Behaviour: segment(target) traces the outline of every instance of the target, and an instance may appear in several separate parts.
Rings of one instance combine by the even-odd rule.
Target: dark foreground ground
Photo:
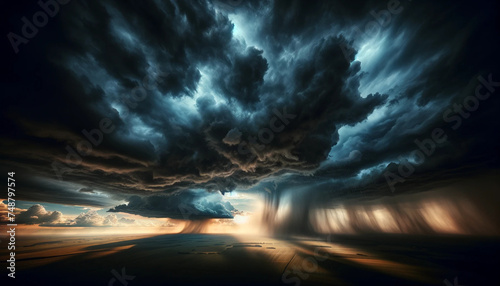
[[[239,235],[191,234],[171,234],[151,236],[53,237],[18,237],[16,279],[7,279],[5,266],[6,248],[1,249],[2,265],[2,285],[113,285],[117,286],[154,285],[453,285],[499,285],[499,257],[500,243],[499,239],[456,236],[424,237],[395,235],[335,236],[314,239],[304,238],[280,239]]]

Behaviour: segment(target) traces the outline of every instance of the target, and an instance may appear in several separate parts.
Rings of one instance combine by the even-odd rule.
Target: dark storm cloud
[[[6,96],[2,108],[1,165],[15,167],[37,178],[45,192],[28,187],[23,195],[32,200],[81,205],[102,206],[129,199],[129,205],[117,206],[114,210],[150,216],[178,216],[178,200],[171,194],[193,189],[223,191],[264,186],[267,179],[322,186],[326,190],[355,188],[369,183],[380,185],[384,172],[415,148],[414,139],[425,139],[435,127],[450,128],[442,118],[444,110],[474,93],[477,75],[493,73],[494,81],[500,78],[494,63],[499,62],[492,33],[495,13],[491,3],[467,4],[452,2],[441,3],[400,1],[401,13],[391,15],[389,23],[380,26],[377,34],[370,35],[365,29],[367,23],[380,20],[373,16],[387,7],[389,1],[248,1],[225,9],[206,1],[157,1],[139,2],[110,0],[98,2],[71,2],[38,38],[30,42],[9,66],[15,75],[4,86]],[[455,132],[448,132],[448,143],[420,166],[416,176],[438,169],[457,168],[462,164],[477,166],[493,153],[498,158],[498,123],[493,116],[500,100],[492,97]],[[202,217],[220,217],[228,214],[217,204],[205,204]],[[67,146],[77,151],[82,140],[89,140],[92,151],[76,161]],[[96,136],[103,118],[109,118],[113,131]],[[53,162],[68,185],[52,183],[57,179]],[[156,206],[151,198],[156,198],[162,203]]]
[[[409,153],[419,147],[414,140],[423,141],[430,137],[435,128],[442,128],[448,140],[442,144],[437,144],[435,152],[416,168],[415,175],[410,181],[422,179],[428,172],[443,173],[447,170],[460,170],[467,173],[475,168],[487,168],[498,164],[498,136],[490,131],[500,128],[494,114],[499,107],[499,100],[493,97],[480,104],[479,109],[472,113],[456,131],[444,118],[447,110],[455,108],[453,104],[462,104],[467,96],[475,96],[475,89],[480,82],[477,75],[487,76],[498,69],[493,65],[498,59],[498,54],[492,50],[499,45],[490,37],[494,22],[490,4],[481,3],[472,7],[461,2],[452,6],[445,4],[432,5],[412,3],[403,10],[412,14],[393,15],[390,24],[372,39],[358,35],[353,39],[359,48],[368,44],[369,48],[360,48],[356,58],[361,60],[361,67],[364,72],[360,77],[362,93],[377,91],[387,93],[390,99],[389,104],[377,111],[366,121],[345,129],[337,145],[331,149],[330,159],[314,174],[319,177],[340,179],[333,189],[340,189],[346,178],[353,178],[358,186],[367,180],[379,184],[385,170],[389,170],[390,163],[399,164],[400,156],[410,159]],[[362,160],[345,160],[353,150],[362,154]],[[412,24],[426,17],[430,18],[416,26]],[[380,191],[385,192],[387,185],[381,184]],[[412,188],[402,187],[401,191]],[[363,28],[362,21],[357,26]],[[432,10],[432,17],[427,15]]]
[[[259,101],[260,88],[264,80],[264,76],[267,70],[268,66],[266,59],[262,55],[263,51],[259,50],[254,47],[249,47],[241,54],[234,57],[232,64],[224,74],[228,76],[221,76],[219,86],[220,84],[223,93],[230,99],[234,99],[245,105],[251,105]]]
[[[126,196],[115,195],[113,192],[92,193],[88,191],[81,191],[84,190],[90,190],[83,185],[95,185],[90,182],[75,183],[66,181],[61,181],[37,177],[30,177],[29,170],[27,170],[16,168],[16,173],[15,177],[16,181],[16,189],[24,191],[16,193],[16,199],[24,201],[39,202],[45,202],[57,204],[63,204],[80,206],[103,207],[113,203],[126,197]]]
[[[84,193],[89,193],[93,194],[97,193],[93,190],[89,188],[82,188],[78,190],[79,192]]]
[[[183,191],[165,195],[155,195],[147,197],[132,196],[128,200],[128,204],[119,205],[109,210],[109,212],[122,212],[141,215],[147,217],[183,219],[196,220],[210,218],[232,218],[232,212],[236,209],[228,202],[222,202],[220,194],[211,194],[207,195],[204,191]]]

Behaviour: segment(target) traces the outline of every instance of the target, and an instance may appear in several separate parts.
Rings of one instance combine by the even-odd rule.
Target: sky
[[[16,171],[17,223],[53,227],[92,226],[169,225],[169,220],[231,219],[260,212],[274,228],[288,228],[280,216],[288,217],[298,231],[310,231],[311,215],[341,200],[378,199],[456,185],[465,178],[477,182],[486,191],[498,188],[499,146],[499,105],[500,73],[498,69],[498,9],[493,1],[250,1],[234,0],[202,1],[74,1],[56,6],[45,25],[26,27],[26,21],[36,22],[32,15],[45,9],[33,2],[18,2],[5,17],[2,86],[0,161],[3,173]],[[0,213],[2,220],[6,219],[5,200]]]

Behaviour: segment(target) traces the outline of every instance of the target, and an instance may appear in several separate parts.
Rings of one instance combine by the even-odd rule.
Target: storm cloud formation
[[[110,210],[154,217],[183,217],[178,205],[184,204],[200,212],[200,217],[231,217],[232,206],[210,202],[211,192],[241,189],[286,192],[289,186],[310,186],[305,192],[321,191],[317,196],[330,199],[336,195],[373,193],[379,195],[390,194],[384,174],[387,170],[399,175],[398,168],[406,160],[416,160],[410,153],[437,128],[445,130],[447,139],[419,164],[413,175],[397,185],[403,193],[435,173],[434,180],[446,180],[448,173],[472,175],[482,169],[498,168],[499,122],[495,115],[500,103],[495,93],[499,82],[497,38],[493,32],[498,20],[495,4],[486,1],[478,3],[411,1],[244,1],[228,10],[209,1],[105,1],[95,2],[70,2],[30,44],[20,45],[20,53],[6,63],[12,76],[7,77],[1,115],[1,164],[24,174],[26,187],[20,199],[79,205],[101,206],[118,205]],[[481,90],[492,95],[464,117],[453,104],[463,104],[466,97],[474,94],[480,76],[490,83]],[[51,186],[48,195],[33,187],[33,182]],[[12,29],[20,31],[22,23],[12,17]]]
[[[228,202],[222,202],[220,194],[211,194],[207,195],[202,191],[184,191],[167,195],[154,195],[142,198],[138,196],[133,196],[128,199],[128,204],[119,205],[109,210],[111,212],[122,212],[141,215],[147,217],[151,217],[181,219],[197,220],[209,218],[232,218],[232,212],[236,209]]]

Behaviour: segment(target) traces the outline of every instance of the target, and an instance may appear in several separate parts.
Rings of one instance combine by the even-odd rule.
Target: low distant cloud
[[[118,221],[118,218],[114,215],[109,215],[105,217],[104,217],[100,215],[95,211],[91,210],[85,213],[82,213],[76,217],[73,221],[70,222],[71,225],[80,226],[95,226],[116,225]]]
[[[8,209],[7,201],[0,200],[0,222],[4,223],[8,223],[9,222]],[[15,209],[14,214],[15,215],[17,216],[20,212],[20,210],[19,209]]]
[[[112,227],[127,226],[137,224],[136,220],[124,218],[119,218],[114,214],[103,216],[99,214],[94,210],[88,210],[87,212],[79,214],[76,218],[67,220],[63,223],[48,225],[41,225],[44,226],[48,226],[71,227]]]
[[[63,214],[59,211],[51,211],[53,212],[47,211],[41,204],[37,204],[32,206],[28,210],[20,212],[16,217],[16,222],[22,224],[49,224],[61,222],[63,218]]]
[[[173,227],[177,226],[177,224],[172,222],[169,220],[168,220],[163,224],[160,226],[165,227]]]
[[[88,210],[87,212],[81,213],[73,219],[69,219],[64,217],[62,212],[58,211],[47,211],[41,204],[37,204],[30,207],[26,210],[16,210],[16,223],[21,224],[27,224],[32,225],[37,224],[41,226],[70,227],[92,227],[115,226],[127,226],[137,224],[137,220],[121,217],[123,218],[118,218],[118,216],[114,214],[103,216],[99,214],[94,210]],[[7,205],[1,202],[0,207],[0,220],[4,222],[8,221],[7,214]]]

